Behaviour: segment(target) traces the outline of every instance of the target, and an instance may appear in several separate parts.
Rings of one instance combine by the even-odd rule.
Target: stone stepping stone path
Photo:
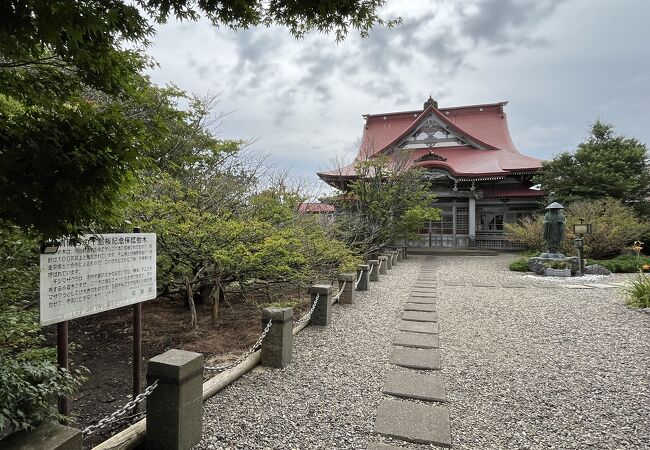
[[[425,258],[418,277],[411,289],[400,320],[397,326],[398,332],[393,341],[394,346],[389,357],[389,363],[401,368],[388,371],[382,392],[385,396],[380,403],[373,431],[379,435],[406,442],[451,447],[451,436],[449,414],[448,408],[439,404],[447,401],[443,377],[435,372],[441,369],[441,354],[438,335],[439,331],[438,316],[436,310],[438,281],[436,271],[430,264],[430,258]],[[375,442],[368,444],[367,450],[389,450],[404,449],[402,447]]]
[[[405,312],[406,311],[412,311],[431,312],[435,312],[436,310],[436,305],[434,304],[418,303],[406,303],[404,307]]]
[[[390,371],[387,375],[386,382],[381,392],[389,395],[426,401],[446,402],[446,392],[443,378],[436,374],[424,374],[412,371]]]
[[[411,297],[425,297],[429,298],[429,297],[433,298],[437,297],[437,293],[434,291],[421,292],[417,291],[411,291],[411,294],[410,292]]]
[[[403,321],[404,320],[418,322],[438,322],[438,315],[434,312],[410,311],[405,311],[402,316]]]
[[[430,304],[435,305],[437,301],[437,297],[435,296],[412,296],[407,299],[407,304]]]
[[[420,322],[406,321],[402,320],[399,325],[399,330],[404,331],[416,333],[431,334],[438,334],[439,330],[438,323]]]
[[[389,363],[403,367],[425,370],[441,370],[440,361],[441,355],[439,349],[429,349],[405,348],[395,347],[392,351],[389,359]]]
[[[418,333],[401,332],[398,333],[393,342],[394,345],[405,347],[422,348],[439,348],[439,342],[438,335],[434,335]]]
[[[405,401],[383,399],[380,404],[374,431],[379,434],[409,442],[425,444],[434,444],[446,447],[451,447],[451,438],[448,408],[431,405]]]

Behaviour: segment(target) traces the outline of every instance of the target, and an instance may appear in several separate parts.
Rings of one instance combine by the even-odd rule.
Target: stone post
[[[380,260],[378,259],[372,259],[368,261],[370,268],[369,281],[374,282],[378,282],[379,280],[380,268]]]
[[[386,266],[387,270],[392,270],[393,266],[392,261],[392,255],[390,252],[386,252],[382,255],[386,257]]]
[[[359,282],[357,286],[357,291],[367,291],[369,286],[369,270],[370,266],[362,264],[358,266],[357,273],[357,279],[359,279]]]
[[[338,302],[342,304],[350,304],[354,303],[355,297],[355,289],[354,285],[356,280],[356,275],[353,273],[342,273],[338,275],[339,290],[345,282],[345,285],[342,292],[339,298]]]
[[[380,255],[378,258],[380,263],[379,268],[379,274],[386,274],[387,272],[388,257],[384,255]]]
[[[83,450],[81,430],[49,421],[36,426],[34,429],[18,431],[0,440],[0,447],[4,450],[29,450],[33,449],[44,450]]]
[[[398,256],[399,252],[398,250],[391,250],[392,260],[392,262],[393,266],[397,265],[399,260]]]
[[[164,450],[189,450],[200,441],[202,433],[202,392],[203,356],[197,353],[174,349],[168,351],[149,360],[147,367],[147,384],[151,385],[158,379],[158,386],[147,398],[146,421],[146,447]]]
[[[331,321],[331,304],[330,302],[332,289],[330,285],[314,285],[310,287],[311,299],[311,305],[313,306],[317,294],[319,295],[319,299],[310,319],[310,323],[314,325],[325,326],[329,325]]]
[[[261,365],[269,367],[284,368],[292,361],[293,332],[293,308],[278,308],[270,307],[262,309],[262,330],[266,327],[269,320],[273,321],[271,327],[262,342],[261,349]]]

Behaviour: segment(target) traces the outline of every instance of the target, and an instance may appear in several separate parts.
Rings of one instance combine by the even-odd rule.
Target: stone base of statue
[[[546,269],[570,269],[572,277],[579,271],[579,260],[577,256],[568,257],[561,254],[549,253],[543,253],[538,257],[532,257],[528,259],[528,269],[533,272],[539,275],[546,275]]]

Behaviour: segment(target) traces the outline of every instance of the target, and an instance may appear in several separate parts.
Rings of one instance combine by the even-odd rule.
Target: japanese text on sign
[[[156,235],[152,233],[121,233],[82,237],[85,243],[76,245],[64,240],[55,254],[42,254],[40,260],[40,325],[48,325],[121,307],[156,298]]]

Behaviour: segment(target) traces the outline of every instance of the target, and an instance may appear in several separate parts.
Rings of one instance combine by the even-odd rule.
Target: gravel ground
[[[648,449],[650,445],[650,315],[626,307],[618,289],[587,289],[545,288],[525,275],[507,271],[507,265],[516,255],[501,255],[496,257],[445,257],[436,260],[440,281],[438,306],[441,332],[442,366],[448,393],[453,447],[459,449]],[[499,287],[449,286],[443,282],[458,280],[524,284],[526,289],[511,289]],[[630,276],[613,275],[597,282],[620,282]]]
[[[333,306],[332,323],[328,328],[309,326],[294,337],[294,360],[285,370],[256,368],[206,402],[204,408],[203,439],[195,448],[202,449],[299,449],[364,449],[369,440],[379,440],[372,433],[383,386],[392,339],[402,312],[402,305],[419,270],[422,258],[410,258],[396,266],[377,283],[371,283],[370,291],[357,293],[356,303],[352,305],[338,305]]]

